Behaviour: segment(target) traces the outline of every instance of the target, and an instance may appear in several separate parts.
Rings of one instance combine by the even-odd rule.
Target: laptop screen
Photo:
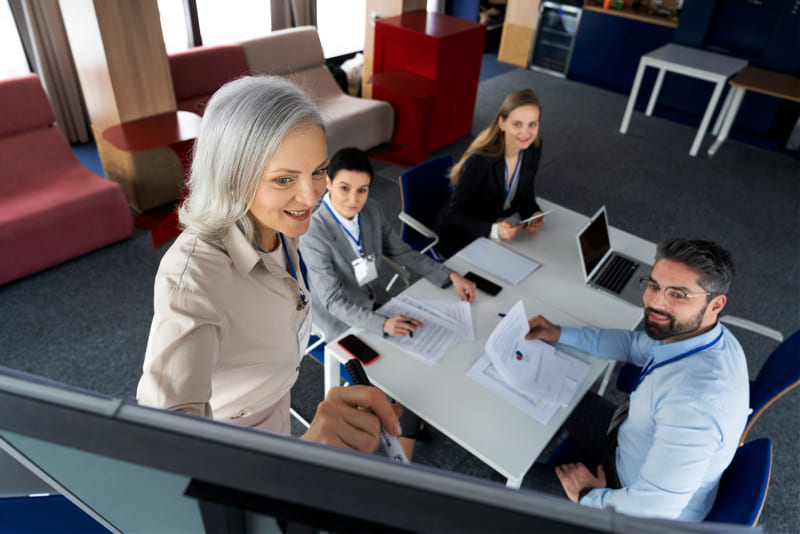
[[[585,276],[588,281],[594,270],[605,256],[609,253],[611,248],[608,230],[605,207],[603,206],[592,219],[590,223],[578,234],[578,240]]]

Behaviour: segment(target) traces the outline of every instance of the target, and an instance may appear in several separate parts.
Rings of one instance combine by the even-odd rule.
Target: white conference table
[[[466,375],[467,371],[484,353],[485,342],[500,320],[498,314],[506,312],[521,298],[528,316],[541,314],[556,323],[569,326],[593,325],[611,328],[634,329],[642,318],[642,309],[585,285],[579,264],[576,233],[588,221],[587,217],[540,198],[539,204],[543,210],[555,208],[547,217],[543,229],[536,234],[521,234],[509,247],[541,263],[541,267],[518,285],[511,285],[475,267],[455,255],[445,265],[462,274],[471,270],[503,286],[503,290],[494,298],[479,291],[471,307],[476,340],[461,342],[433,366],[398,349],[379,336],[352,328],[339,336],[354,333],[379,352],[380,357],[365,367],[370,381],[505,477],[509,487],[519,487],[523,477],[585,393],[609,367],[609,362],[564,346],[558,348],[590,362],[590,369],[571,403],[559,409],[546,426],[537,421]],[[611,238],[614,249],[641,260],[652,263],[656,245],[612,227]],[[327,343],[325,349],[325,391],[339,383],[339,362],[345,363],[351,356],[338,345],[337,338]],[[439,289],[423,278],[404,291],[416,299],[455,301],[459,298],[453,288]]]

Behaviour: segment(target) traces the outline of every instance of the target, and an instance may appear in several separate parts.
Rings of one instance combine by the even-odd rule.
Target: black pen
[[[407,319],[404,321],[408,324],[414,324],[412,320],[408,319]],[[414,333],[413,331],[409,331],[409,335],[412,339],[414,335]]]
[[[404,463],[410,463],[407,458],[397,437],[391,435],[381,426],[380,433],[380,441],[383,448],[389,458]],[[354,385],[359,385],[372,386],[361,363],[358,359],[353,358],[349,360],[344,364],[352,380]]]

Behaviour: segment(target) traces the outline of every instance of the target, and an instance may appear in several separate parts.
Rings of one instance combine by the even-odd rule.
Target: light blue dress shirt
[[[649,338],[646,333],[588,327],[580,329],[563,327],[559,343],[569,345],[603,358],[628,361],[643,367],[651,360],[656,364],[708,345],[705,349],[657,368],[647,375],[631,395],[628,417],[619,428],[616,465],[622,489],[594,489],[579,502],[585,505],[604,509],[612,507],[620,512],[632,515],[692,520],[703,520],[713,504],[721,475],[732,459],[745,426],[749,407],[749,383],[745,356],[739,343],[728,329],[718,323],[711,331],[682,341],[666,344]]]

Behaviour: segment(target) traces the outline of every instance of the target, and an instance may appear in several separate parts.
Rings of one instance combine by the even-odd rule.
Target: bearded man
[[[554,467],[536,463],[531,472],[538,472],[538,481],[531,486],[536,489],[543,473],[554,481],[541,490],[558,491],[579,504],[635,515],[702,521],[714,503],[721,475],[731,462],[745,426],[749,405],[749,385],[745,354],[733,334],[718,321],[735,271],[729,252],[708,241],[673,238],[660,242],[651,275],[642,279],[645,331],[635,331],[558,327],[539,315],[529,320],[530,332],[526,337],[575,347],[599,357],[635,363],[642,369],[628,402],[617,408],[594,393],[587,394],[564,425],[579,447],[583,461]]]

